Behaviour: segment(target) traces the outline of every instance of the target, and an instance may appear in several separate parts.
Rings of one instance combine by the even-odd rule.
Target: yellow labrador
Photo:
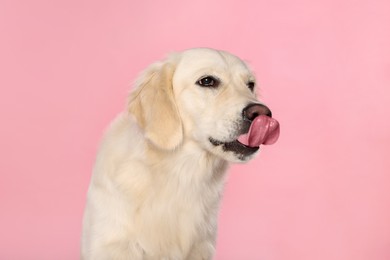
[[[225,177],[225,173],[229,162],[245,162],[254,157],[261,144],[272,144],[277,140],[279,133],[279,124],[271,115],[270,110],[256,99],[255,90],[255,78],[245,63],[238,58],[226,52],[203,48],[198,48],[171,55],[167,58],[150,66],[140,77],[134,90],[130,95],[127,109],[114,120],[106,132],[99,151],[89,189],[83,225],[82,246],[82,258],[87,260],[152,259],[212,259],[215,248],[217,225],[217,214]]]

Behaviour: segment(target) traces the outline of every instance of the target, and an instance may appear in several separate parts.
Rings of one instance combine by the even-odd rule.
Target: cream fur
[[[111,259],[170,259],[212,259],[215,249],[218,208],[224,183],[228,162],[245,162],[255,155],[243,157],[210,143],[209,137],[225,142],[236,140],[238,136],[237,130],[242,119],[242,110],[249,103],[257,102],[255,95],[246,86],[248,80],[254,81],[254,76],[245,64],[238,58],[225,52],[208,49],[192,49],[176,54],[172,54],[166,59],[150,66],[140,77],[129,99],[128,109],[120,114],[107,129],[98,153],[90,185],[84,217],[82,241],[82,259],[88,260]],[[206,88],[195,84],[203,75],[213,75],[221,81],[219,88]]]

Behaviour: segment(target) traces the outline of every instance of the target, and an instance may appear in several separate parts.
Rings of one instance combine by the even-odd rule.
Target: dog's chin
[[[212,145],[214,149],[212,150],[218,150],[215,153],[224,159],[228,161],[235,162],[246,162],[253,158],[258,151],[259,151],[259,147],[251,147],[241,143],[237,140],[226,142],[220,141],[211,137],[210,136],[209,141]]]

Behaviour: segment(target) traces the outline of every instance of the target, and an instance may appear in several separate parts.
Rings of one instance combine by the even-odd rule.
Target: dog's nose
[[[243,112],[243,116],[245,120],[246,119],[250,121],[253,121],[256,117],[261,115],[265,115],[269,117],[272,117],[272,114],[270,110],[267,106],[260,104],[252,103],[254,104],[249,104],[248,106],[244,108]]]

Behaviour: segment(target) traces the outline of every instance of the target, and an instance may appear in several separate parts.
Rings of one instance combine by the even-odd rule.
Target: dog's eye
[[[255,85],[255,83],[251,81],[252,82],[248,82],[247,85],[249,89],[253,92]]]
[[[220,83],[219,80],[211,76],[206,76],[197,81],[196,84],[203,87],[217,87],[219,84]]]

